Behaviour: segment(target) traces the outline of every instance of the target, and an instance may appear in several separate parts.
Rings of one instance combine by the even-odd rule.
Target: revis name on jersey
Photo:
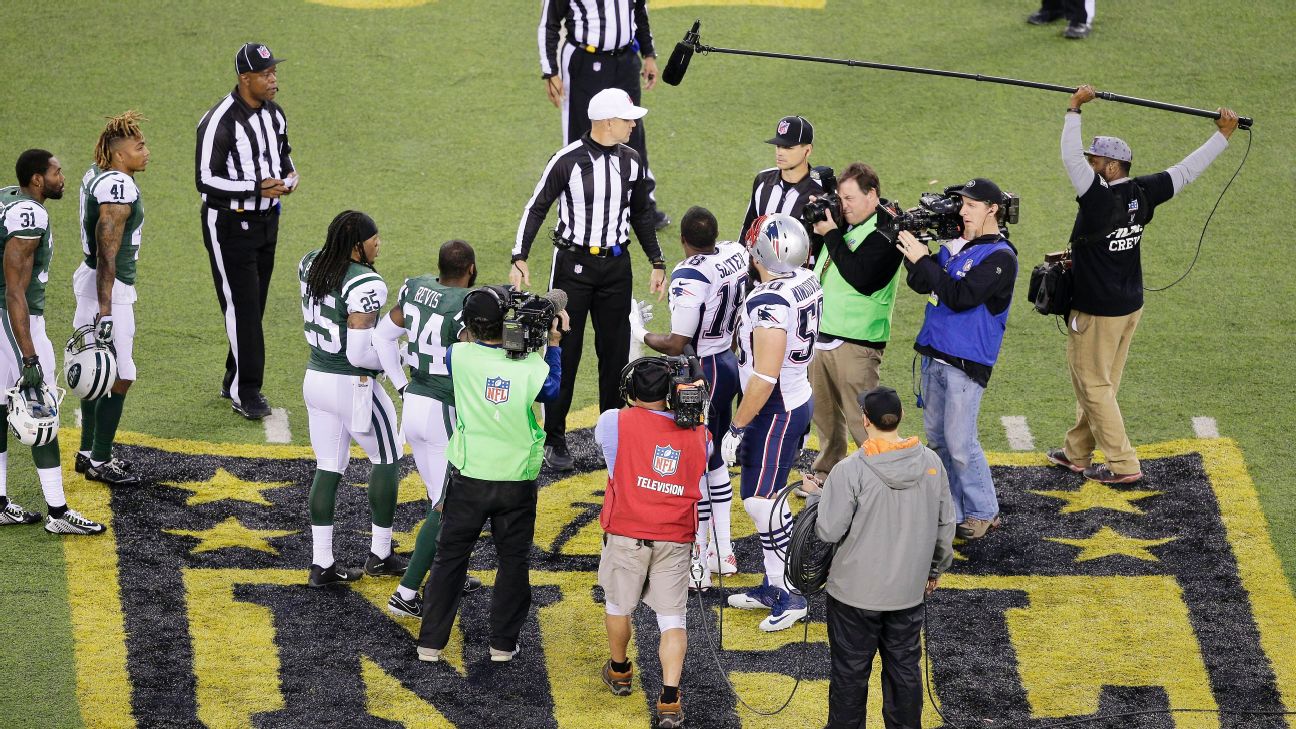
[[[690,257],[676,265],[672,272],[669,293],[672,333],[689,337],[698,356],[705,357],[722,353],[730,349],[744,290],[747,284],[748,254],[745,246],[736,242],[721,242],[716,245],[715,253]]]
[[[757,285],[748,296],[740,312],[738,361],[742,387],[745,392],[753,370],[753,334],[756,328],[775,328],[784,330],[787,334],[784,356],[777,382],[762,412],[788,412],[810,400],[811,390],[808,375],[809,364],[814,355],[814,345],[817,338],[823,303],[822,288],[813,273],[806,269],[799,269],[787,276]]]

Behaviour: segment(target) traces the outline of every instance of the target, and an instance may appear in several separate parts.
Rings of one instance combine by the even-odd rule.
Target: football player
[[[730,607],[771,610],[759,626],[764,631],[786,630],[809,613],[805,598],[788,590],[784,575],[792,519],[785,502],[776,510],[774,501],[784,487],[810,425],[813,407],[808,372],[818,332],[823,297],[819,281],[811,271],[802,268],[809,255],[809,239],[801,222],[785,214],[758,217],[749,232],[748,243],[754,279],[759,281],[746,298],[740,312],[738,360],[743,397],[721,445],[724,461],[741,465],[741,496],[760,538],[766,577],[759,587],[728,597]]]
[[[685,257],[672,271],[669,289],[669,303],[671,314],[671,334],[658,334],[646,332],[640,306],[632,307],[631,320],[632,337],[659,352],[670,355],[679,355],[690,345],[701,360],[704,374],[711,392],[711,410],[707,423],[714,442],[718,442],[728,430],[732,414],[732,402],[739,388],[738,365],[732,347],[737,318],[748,280],[749,257],[744,244],[730,241],[717,242],[718,226],[715,216],[707,209],[694,206],[687,211],[680,223],[682,245]],[[730,515],[732,491],[728,469],[716,448],[709,457],[706,488],[698,505],[698,544],[700,554],[706,555],[707,569],[702,584],[707,585],[710,571],[728,575],[738,572],[731,544]],[[714,544],[707,545],[712,531],[715,537]],[[714,518],[714,531],[709,522]]]
[[[372,266],[382,244],[375,222],[363,212],[348,210],[337,215],[330,224],[323,249],[308,252],[298,265],[305,336],[310,349],[303,391],[308,410],[310,438],[318,462],[310,493],[313,553],[308,586],[317,587],[360,579],[362,571],[338,563],[333,556],[332,537],[336,491],[348,464],[350,443],[355,440],[372,462],[368,488],[372,526],[371,548],[362,573],[372,576],[398,576],[404,573],[407,563],[391,551],[391,538],[398,486],[398,463],[402,447],[398,440],[396,413],[391,399],[375,379],[382,366],[372,338],[379,312],[387,298],[387,286]]]
[[[466,241],[452,239],[441,246],[438,258],[438,276],[427,274],[406,280],[389,315],[380,320],[373,336],[386,373],[403,396],[401,429],[412,450],[415,462],[428,494],[428,513],[416,537],[414,550],[399,586],[388,602],[389,611],[399,615],[422,618],[422,601],[416,592],[425,579],[435,552],[440,529],[442,499],[448,474],[446,448],[455,423],[454,395],[446,360],[448,346],[460,339],[465,327],[462,318],[463,300],[476,282],[475,251]],[[409,378],[403,372],[395,341],[406,336],[405,362],[410,366]],[[469,576],[464,591],[479,589],[480,581]]]
[[[0,346],[0,385],[36,389],[46,386],[56,367],[54,351],[47,336],[44,317],[45,291],[52,251],[52,236],[44,201],[61,199],[66,184],[60,162],[48,151],[33,148],[22,153],[15,164],[19,185],[0,189],[0,254],[3,260],[3,277],[0,281],[0,320],[5,332],[4,346]],[[69,508],[65,498],[58,441],[56,435],[47,443],[32,447],[32,457],[48,508],[44,526],[47,532],[58,534],[89,535],[104,533],[104,527]],[[36,523],[39,517],[7,499],[7,427],[0,437],[0,525]],[[8,407],[0,407],[7,419]]]
[[[81,238],[84,258],[72,276],[76,305],[73,328],[94,324],[97,341],[112,346],[116,356],[117,379],[106,396],[93,400],[81,400],[82,426],[80,449],[75,458],[75,469],[89,479],[113,485],[134,485],[140,482],[127,463],[112,456],[112,447],[123,410],[125,396],[136,377],[136,366],[133,360],[135,281],[144,215],[142,200],[134,176],[147,167],[150,153],[138,124],[146,119],[133,110],[110,118],[95,147],[95,160],[82,179],[80,201]]]

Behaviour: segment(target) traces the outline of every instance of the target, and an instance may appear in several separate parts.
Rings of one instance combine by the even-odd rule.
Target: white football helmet
[[[78,398],[86,400],[95,400],[107,395],[117,378],[117,365],[115,355],[111,348],[97,341],[94,324],[88,324],[77,329],[67,343],[64,354],[63,369],[64,378],[68,388]]]
[[[8,422],[12,431],[25,446],[40,446],[48,444],[57,436],[59,428],[59,410],[65,391],[43,383],[37,388],[24,388],[15,386],[4,393],[8,410]]]
[[[804,265],[808,259],[810,250],[810,241],[802,223],[791,216],[779,213],[761,216],[755,220],[748,233],[747,246],[752,257],[767,270],[774,273],[790,273]]]

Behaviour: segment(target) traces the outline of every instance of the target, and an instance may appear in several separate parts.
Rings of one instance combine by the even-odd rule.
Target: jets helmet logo
[[[485,394],[485,398],[490,402],[498,405],[507,401],[509,397],[510,385],[510,381],[499,377],[495,377],[486,379]]]
[[[675,474],[679,465],[681,450],[667,446],[655,446],[654,451],[654,455],[652,468],[655,472],[664,477],[668,477]]]

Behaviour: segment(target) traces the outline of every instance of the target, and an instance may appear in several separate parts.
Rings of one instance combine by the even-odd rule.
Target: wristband
[[[728,430],[729,434],[736,436],[742,436],[748,426],[738,426],[731,423]]]
[[[33,355],[31,356],[26,356],[22,357],[21,362],[22,366],[27,367],[35,366],[40,364],[39,355]]]
[[[651,260],[650,263],[653,269],[658,270],[665,270],[665,263],[664,259],[658,259],[654,260]]]
[[[1082,113],[1080,107],[1069,107],[1067,110],[1068,113],[1074,113],[1078,115]]]

